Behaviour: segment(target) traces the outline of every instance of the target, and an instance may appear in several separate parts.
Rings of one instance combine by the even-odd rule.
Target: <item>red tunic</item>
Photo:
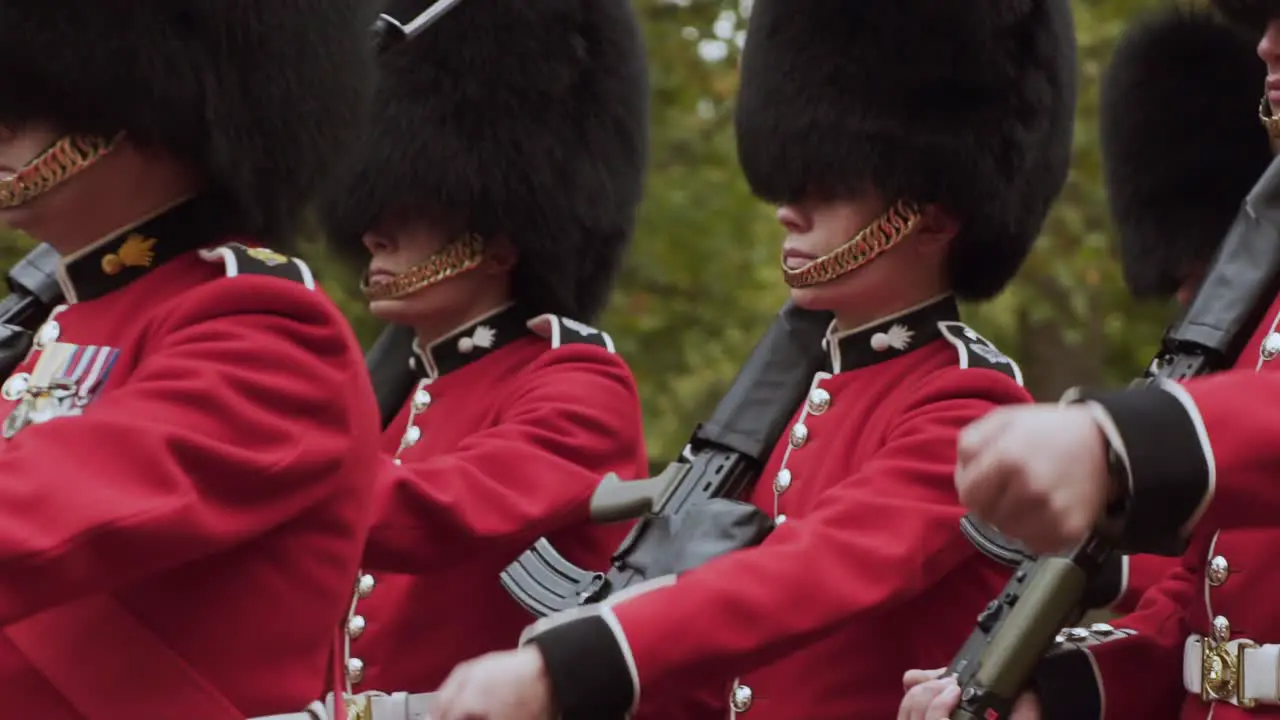
[[[269,251],[230,246],[203,258],[192,249],[209,239],[182,206],[96,245],[62,267],[67,301],[38,332],[36,347],[3,386],[0,472],[0,652],[0,691],[6,716],[55,720],[84,717],[71,698],[39,672],[16,642],[14,623],[69,601],[109,597],[173,654],[241,713],[251,716],[296,711],[328,691],[334,632],[349,599],[372,498],[366,474],[376,460],[377,414],[359,346],[341,313],[312,286],[306,266]],[[127,691],[136,698],[128,707],[94,706],[94,718],[193,717],[190,707],[157,707],[145,667],[135,667]],[[81,678],[111,669],[87,659],[67,664]],[[80,647],[93,642],[52,632],[43,641]],[[53,387],[52,394],[38,398],[37,387]],[[122,647],[118,663],[130,663]]]
[[[516,647],[522,629],[535,619],[500,586],[499,573],[540,537],[547,536],[562,553],[582,567],[604,570],[630,524],[590,525],[589,499],[604,473],[615,472],[625,479],[649,476],[638,395],[631,372],[606,335],[575,322],[544,316],[533,322],[515,306],[472,322],[417,354],[422,380],[384,436],[376,515],[364,561],[375,588],[357,603],[350,645],[356,690],[434,691],[457,664],[487,652]]]
[[[1280,459],[1280,415],[1273,425],[1268,412],[1280,405],[1280,364],[1272,361],[1280,352],[1280,303],[1277,299],[1233,370],[1187,383],[1099,398],[1114,424],[1112,443],[1123,450],[1131,477],[1133,517],[1158,531],[1191,536],[1191,544],[1177,571],[1155,586],[1136,613],[1111,624],[1121,632],[1100,632],[1078,643],[1065,643],[1040,667],[1038,682],[1051,718],[1079,720],[1102,717],[1113,719],[1168,718],[1230,720],[1237,718],[1280,717],[1280,705],[1272,704],[1246,710],[1225,701],[1206,701],[1184,689],[1184,649],[1189,636],[1215,637],[1215,625],[1224,640],[1248,640],[1261,645],[1280,643],[1280,618],[1274,596],[1280,585],[1280,487],[1276,483]],[[1197,676],[1202,668],[1194,657],[1187,669]]]
[[[997,406],[1030,401],[1015,365],[959,322],[953,301],[948,298],[829,341],[833,371],[816,374],[807,403],[797,410],[789,435],[776,449],[750,500],[776,518],[777,527],[762,545],[724,556],[679,577],[653,579],[649,591],[607,604],[597,613],[552,627],[533,638],[545,655],[555,690],[569,717],[609,717],[636,701],[641,710],[698,677],[720,677],[737,717],[768,720],[838,720],[894,717],[902,695],[901,676],[907,668],[945,666],[972,630],[977,613],[1006,583],[1010,570],[983,556],[960,532],[962,515],[953,484],[957,435],[966,425]],[[598,669],[593,687],[575,687],[569,679],[585,666]],[[598,668],[616,668],[611,678]]]

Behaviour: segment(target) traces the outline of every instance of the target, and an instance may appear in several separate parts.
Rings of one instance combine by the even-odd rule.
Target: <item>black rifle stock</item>
[[[1017,696],[1027,688],[1036,665],[1062,628],[1075,624],[1089,606],[1089,585],[1110,555],[1118,550],[1106,527],[1101,529],[1069,555],[1044,557],[1023,562],[1003,592],[979,616],[977,626],[949,667],[962,688],[961,702],[951,716],[952,720],[983,720],[1007,717]],[[1139,385],[1159,380],[1179,381],[1232,367],[1280,291],[1280,158],[1274,161],[1251,190],[1224,239],[1197,294],[1181,318],[1167,329],[1156,357]]]
[[[538,617],[595,601],[647,579],[647,563],[668,549],[671,529],[695,507],[708,508],[707,500],[737,498],[746,492],[758,477],[796,408],[802,403],[813,377],[827,360],[820,344],[831,321],[830,313],[805,311],[787,302],[763,336],[708,421],[698,426],[679,458],[654,478],[625,482],[612,473],[603,479],[591,500],[592,519],[602,522],[641,518],[615,554],[608,573],[585,571],[562,557],[544,537],[501,573],[501,583],[516,600]],[[759,542],[757,519],[744,508],[726,507],[715,518],[702,518],[705,525],[724,525],[724,536],[705,546],[706,556],[684,558],[679,566],[690,566],[726,550],[735,542]]]
[[[7,279],[10,294],[0,301],[0,372],[7,376],[20,364],[30,350],[33,338],[32,332],[47,318],[53,307],[62,300],[63,294],[57,279],[59,255],[50,245],[40,244],[20,260],[9,270]]]

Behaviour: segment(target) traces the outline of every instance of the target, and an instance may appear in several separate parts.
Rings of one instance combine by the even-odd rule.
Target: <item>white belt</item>
[[[1246,708],[1256,705],[1280,705],[1280,644],[1257,645],[1245,639],[1234,640],[1220,644],[1193,634],[1184,643],[1183,680],[1185,689],[1207,701],[1219,701]]]
[[[252,720],[348,720],[429,720],[435,693],[411,693],[399,692],[388,694],[377,692],[366,692],[348,698],[349,703],[354,703],[351,713],[340,716],[333,714],[333,697],[331,693],[324,701],[314,701],[305,711],[253,718]]]

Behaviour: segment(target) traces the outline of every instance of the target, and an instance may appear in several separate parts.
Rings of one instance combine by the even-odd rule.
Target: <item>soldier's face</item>
[[[446,331],[506,301],[510,294],[510,274],[515,262],[515,255],[509,244],[499,239],[486,242],[485,258],[480,266],[423,288],[407,296],[370,302],[370,312],[381,320],[418,328],[419,335],[429,339],[436,331]],[[426,262],[460,234],[456,231],[441,229],[422,222],[390,220],[364,234],[363,241],[370,254],[369,283],[385,282]]]
[[[874,320],[882,310],[893,312],[904,303],[913,304],[922,293],[926,298],[938,293],[938,286],[944,284],[946,247],[957,226],[935,208],[929,208],[913,233],[868,263],[842,276],[818,285],[791,289],[791,296],[797,304],[808,309],[833,311],[840,317],[867,314]],[[889,204],[877,193],[869,192],[859,199],[811,200],[778,208],[777,217],[787,234],[783,244],[783,261],[789,269],[796,269],[841,247],[884,213]]]
[[[1257,46],[1257,54],[1267,66],[1266,92],[1273,114],[1280,114],[1280,18],[1273,18],[1267,24],[1263,35]]]

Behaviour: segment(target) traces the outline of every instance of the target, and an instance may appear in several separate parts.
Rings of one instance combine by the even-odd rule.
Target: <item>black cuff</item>
[[[612,630],[601,616],[592,615],[573,620],[545,631],[531,640],[542,653],[555,697],[563,720],[608,720],[624,717],[635,700],[632,677],[627,659]]]
[[[1041,660],[1033,674],[1032,687],[1038,696],[1042,720],[1102,720],[1102,702],[1101,693],[1092,663],[1087,653],[1081,648],[1069,645],[1060,645],[1053,649]]]
[[[1109,415],[1121,439],[1129,476],[1120,478],[1128,493],[1119,544],[1126,553],[1180,554],[1185,547],[1184,526],[1191,521],[1210,489],[1210,465],[1195,419],[1179,399],[1170,392],[1155,386],[1082,397],[1099,404]]]
[[[1127,556],[1117,553],[1111,553],[1095,575],[1090,577],[1082,601],[1082,607],[1092,610],[1107,608],[1120,600],[1126,591],[1128,575],[1126,571]]]

